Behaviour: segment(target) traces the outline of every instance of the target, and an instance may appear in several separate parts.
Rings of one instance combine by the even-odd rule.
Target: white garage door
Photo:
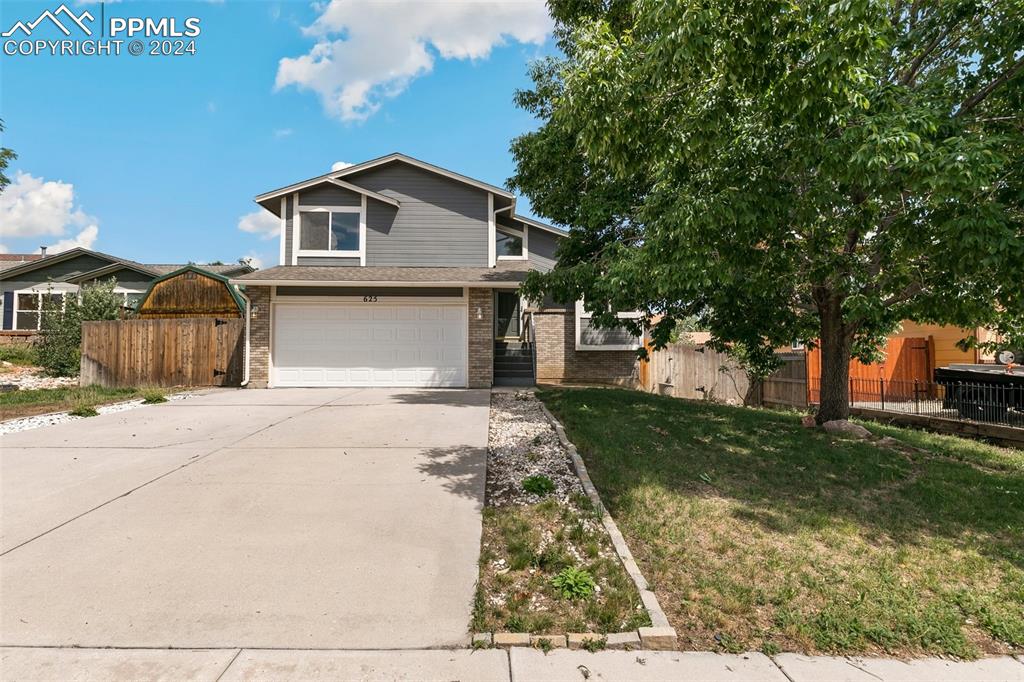
[[[273,386],[359,386],[462,387],[466,385],[466,305],[354,303],[276,303],[274,313]]]

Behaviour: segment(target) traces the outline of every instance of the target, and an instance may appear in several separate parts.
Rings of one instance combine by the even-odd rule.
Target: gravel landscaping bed
[[[0,423],[0,434],[6,434],[90,418],[72,415],[66,411],[62,411],[10,420]],[[96,410],[100,415],[121,412],[145,406],[144,399],[140,398],[131,400],[97,406]],[[165,395],[167,401],[177,401],[187,399],[199,394],[183,392]]]
[[[501,631],[556,635],[574,632],[625,632],[650,623],[631,578],[625,573],[598,515],[585,494],[567,453],[531,391],[492,392],[491,404],[486,498],[480,569],[473,625],[475,632]],[[528,492],[523,486],[542,477],[549,482],[543,491]],[[585,584],[571,597],[563,584],[567,581]]]
[[[18,366],[6,361],[0,365],[0,385],[14,386],[19,390],[26,390],[56,388],[72,386],[77,386],[78,382],[77,377],[55,377],[47,376],[41,368],[29,366]]]

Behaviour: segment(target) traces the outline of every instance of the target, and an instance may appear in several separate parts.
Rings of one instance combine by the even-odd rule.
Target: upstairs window
[[[499,258],[522,258],[524,255],[524,238],[523,233],[514,230],[510,228],[500,227],[496,227],[496,256]]]
[[[300,222],[299,245],[300,254],[304,252],[325,255],[358,255],[361,250],[361,211],[357,208],[353,210],[322,209],[300,210]]]

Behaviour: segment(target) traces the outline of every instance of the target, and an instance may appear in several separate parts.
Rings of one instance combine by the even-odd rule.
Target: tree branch
[[[923,66],[926,60],[949,35],[955,26],[955,24],[950,24],[943,29],[924,49],[912,62],[900,79],[901,85],[911,85],[916,78]]]
[[[1002,73],[973,95],[965,100],[960,106],[955,116],[958,117],[974,108],[990,95],[994,90],[1004,83],[1008,81],[1024,68],[1024,55],[1013,63]]]

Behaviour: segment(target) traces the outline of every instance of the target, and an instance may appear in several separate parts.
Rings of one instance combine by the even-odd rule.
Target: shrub
[[[574,600],[592,597],[596,590],[596,585],[594,579],[588,571],[575,567],[568,567],[561,570],[552,580],[552,584],[559,592],[563,598]]]
[[[551,479],[544,475],[534,475],[523,480],[522,487],[526,492],[540,496],[545,496],[555,491],[555,485]]]
[[[44,303],[41,324],[42,337],[37,346],[39,363],[51,376],[77,376],[79,372],[81,339],[81,323],[85,321],[118,319],[123,300],[122,295],[114,293],[115,281],[111,280],[81,287],[78,297],[68,294],[63,297],[63,306],[48,298]]]

